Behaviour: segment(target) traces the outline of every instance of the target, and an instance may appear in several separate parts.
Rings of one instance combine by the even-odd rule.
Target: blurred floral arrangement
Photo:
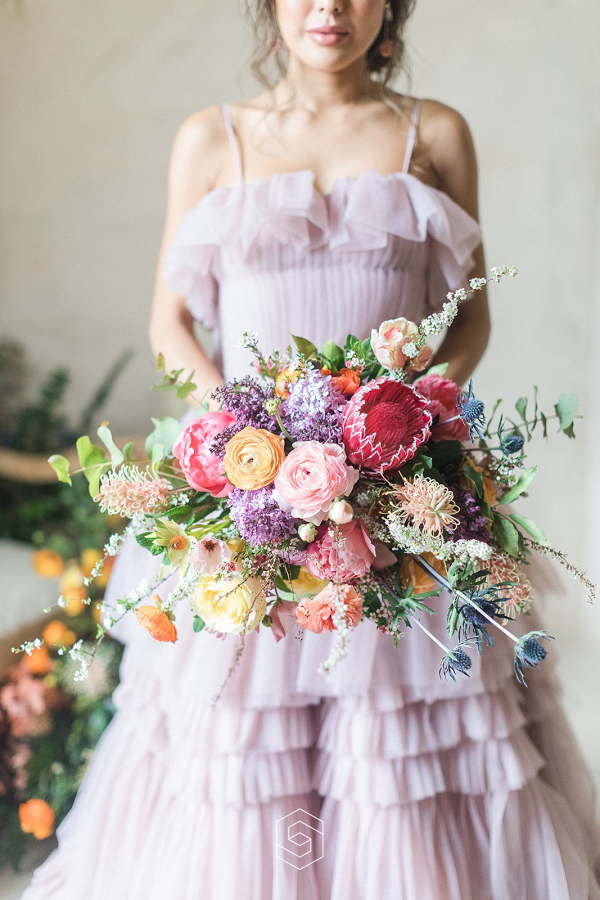
[[[131,350],[124,351],[109,370],[74,424],[70,424],[61,409],[71,380],[70,371],[60,366],[48,374],[38,390],[37,397],[30,401],[25,398],[32,379],[32,373],[23,346],[14,340],[0,340],[0,447],[23,454],[24,462],[27,454],[44,454],[63,451],[74,443],[80,433],[89,429],[109,397],[117,381],[132,356]],[[56,483],[38,484],[20,480],[14,477],[0,477],[0,506],[2,510],[0,521],[0,537],[43,544],[46,540],[42,525],[65,535],[65,523],[69,523],[70,531],[66,536],[71,541],[78,540],[82,547],[100,545],[104,520],[85,489],[65,490],[63,485]]]
[[[77,557],[63,557],[55,550],[44,548],[33,553],[33,566],[41,577],[59,578],[63,614],[47,623],[43,631],[44,644],[12,665],[0,684],[0,866],[11,864],[16,871],[29,845],[51,836],[71,807],[93,750],[115,711],[111,696],[118,682],[123,645],[111,639],[102,644],[84,681],[75,678],[78,663],[69,653],[76,644],[91,647],[100,621],[102,594],[110,572],[110,563],[98,577],[84,584],[103,553],[87,546]]]

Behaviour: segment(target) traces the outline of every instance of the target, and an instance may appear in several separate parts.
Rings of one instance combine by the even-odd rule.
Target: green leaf
[[[195,614],[193,624],[193,631],[197,633],[203,630],[206,624],[204,620],[199,616]]]
[[[48,458],[48,462],[55,472],[59,481],[67,484],[72,485],[72,481],[69,474],[70,464],[69,460],[62,455],[54,454]]]
[[[522,420],[527,434],[527,438],[531,440],[531,435],[527,421],[526,415],[528,402],[528,397],[520,397],[515,404],[515,407],[520,416]]]
[[[538,420],[538,387],[534,385],[533,389],[534,407],[533,418],[533,422],[531,426],[531,433],[535,430]]]
[[[79,461],[81,466],[84,470],[85,476],[89,483],[89,494],[93,498],[98,494],[101,475],[110,469],[111,465],[106,460],[105,451],[97,445],[93,444],[88,435],[83,435],[77,440],[76,445]]]
[[[148,532],[136,535],[136,540],[138,544],[155,556],[158,556],[164,553],[164,548],[155,544],[152,532]]]
[[[161,459],[172,452],[173,443],[183,429],[178,420],[172,417],[168,417],[156,418],[152,417],[152,421],[155,426],[154,430],[147,436],[145,443],[145,450],[149,457],[154,461],[153,448],[155,444],[162,444],[163,446]]]
[[[156,364],[156,372],[165,372],[165,362],[164,355],[160,352],[158,353]]]
[[[498,539],[501,546],[508,554],[514,557],[518,557],[519,553],[519,533],[514,524],[507,519],[497,514],[494,514],[492,529]]]
[[[299,336],[291,335],[292,338],[299,352],[307,359],[311,359],[317,355],[317,347],[313,343],[306,339]]]
[[[483,474],[477,471],[471,467],[466,460],[463,465],[463,472],[466,478],[474,485],[477,492],[480,496],[483,496],[484,490]]]
[[[129,462],[131,462],[131,457],[134,446],[134,441],[130,441],[125,444],[123,448],[123,452],[125,459]]]
[[[547,438],[547,418],[544,413],[540,411],[540,419],[542,422],[542,433],[544,438]]]
[[[196,384],[191,381],[188,381],[182,385],[178,387],[176,392],[179,399],[186,399],[189,395],[193,393],[196,388]]]
[[[151,454],[151,462],[156,463],[161,462],[166,456],[164,443],[157,442],[152,445]]]
[[[514,513],[509,516],[509,518],[519,525],[536,541],[541,544],[547,545],[548,541],[546,536],[542,529],[537,524],[527,517]]]
[[[512,502],[525,492],[533,480],[537,470],[537,466],[532,466],[531,468],[525,469],[515,484],[502,499],[499,503],[503,504],[508,504]]]
[[[574,437],[573,428],[574,419],[578,408],[578,399],[576,395],[571,393],[564,393],[560,395],[558,402],[555,406],[555,411],[560,421],[560,429],[570,437]]]
[[[330,364],[331,371],[336,371],[343,367],[345,361],[343,349],[332,340],[328,340],[323,347],[323,355]]]
[[[103,442],[110,454],[113,466],[119,465],[125,458],[123,453],[114,442],[111,431],[104,423],[99,426],[96,433],[102,442]]]
[[[448,362],[444,362],[430,367],[424,374],[415,379],[413,383],[416,383],[428,375],[436,374],[442,376],[444,376],[448,370],[449,364]]]

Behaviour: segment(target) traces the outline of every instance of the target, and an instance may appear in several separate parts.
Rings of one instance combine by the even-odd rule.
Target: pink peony
[[[356,627],[362,618],[363,597],[352,586],[345,584],[327,585],[320,593],[311,598],[302,598],[298,604],[296,615],[298,621],[304,628],[315,633],[337,630],[333,620],[333,614],[340,599],[345,604],[347,621],[351,627]]]
[[[376,557],[376,550],[361,519],[355,519],[348,523],[339,526],[323,525],[319,530],[317,539],[307,547],[306,567],[314,576],[338,582],[349,582],[367,573]]]
[[[294,448],[284,460],[274,480],[275,491],[274,495],[280,506],[294,517],[319,525],[326,516],[333,499],[349,494],[359,477],[358,471],[347,464],[343,448],[336,444],[327,443],[323,444],[316,441],[301,441],[293,443]]]
[[[371,335],[371,345],[376,358],[383,367],[389,369],[401,369],[406,367],[419,372],[426,367],[433,350],[427,346],[423,346],[416,357],[411,358],[406,356],[403,351],[403,347],[419,338],[419,331],[416,324],[400,316],[396,319],[383,321],[377,330],[373,329]]]
[[[389,377],[381,377],[362,386],[345,406],[343,414],[344,441],[350,462],[378,472],[397,469],[414,456],[419,446],[429,438],[432,417],[427,408],[427,401],[411,386]]]
[[[460,391],[459,386],[452,381],[435,374],[423,376],[415,385],[416,389],[427,401],[427,407],[434,419],[438,416],[438,424],[433,424],[431,436],[433,441],[446,440],[466,440],[469,436],[469,430],[467,425],[462,419],[457,418],[450,422],[445,422],[459,415],[456,399]]]
[[[207,492],[216,497],[224,497],[232,491],[234,486],[230,482],[224,472],[222,460],[210,451],[210,443],[218,434],[237,422],[235,416],[225,410],[218,412],[208,412],[193,421],[183,430],[174,443],[173,452],[190,486],[199,491]]]

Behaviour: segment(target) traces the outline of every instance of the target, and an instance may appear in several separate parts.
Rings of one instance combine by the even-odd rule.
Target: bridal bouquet
[[[546,435],[550,418],[571,438],[578,400],[563,393],[550,416],[540,411],[536,397],[517,401],[515,419],[499,414],[500,400],[488,418],[470,383],[467,394],[445,376],[447,366],[428,366],[432,352],[426,339],[450,325],[466,295],[517,271],[504,267],[448,295],[443,309],[417,324],[402,318],[384,322],[365,341],[348,335],[342,347],[330,340],[320,349],[304,338],[292,337],[296,348],[263,355],[255,335],[244,335],[244,344],[253,354],[256,373],[227,383],[211,395],[219,410],[201,407],[198,416],[184,429],[176,419],[155,419],[143,469],[131,457],[132,447],[117,448],[106,423],[97,430],[104,448],[83,437],[78,442],[81,466],[90,483],[90,492],[103,509],[126,516],[139,544],[161,559],[156,581],[133,590],[118,601],[120,616],[133,609],[141,625],[158,641],[177,641],[176,607],[182,600],[191,603],[195,629],[239,636],[242,650],[247,633],[268,626],[278,641],[293,627],[336,634],[331,655],[320,667],[326,674],[346,653],[353,629],[366,617],[397,643],[408,625],[419,628],[441,647],[441,675],[469,674],[472,647],[480,653],[495,633],[513,642],[516,677],[545,659],[547,632],[533,631],[517,639],[505,625],[529,608],[532,590],[524,568],[531,551],[548,554],[563,563],[594,595],[594,585],[549,544],[539,526],[511,507],[529,488],[537,468],[526,465],[524,447],[537,427]],[[435,611],[427,602],[445,590],[450,592],[446,644],[431,633],[423,620]],[[182,381],[182,370],[166,374],[159,358],[160,389],[174,389],[182,399],[194,392],[193,375]],[[49,459],[61,480],[71,480],[66,459],[54,456]],[[177,583],[164,600],[155,591],[161,581],[177,573]],[[124,535],[113,535],[104,555],[116,554]],[[98,627],[97,641],[117,619],[109,613]],[[82,652],[80,677],[85,677],[87,662]],[[29,653],[35,641],[20,646]]]

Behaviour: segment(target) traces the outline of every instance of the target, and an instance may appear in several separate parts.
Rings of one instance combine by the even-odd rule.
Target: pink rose
[[[383,367],[389,369],[402,369],[407,364],[410,369],[420,371],[425,368],[433,351],[429,346],[423,346],[416,357],[407,357],[403,351],[403,347],[419,338],[419,331],[416,324],[404,318],[400,317],[395,319],[382,322],[378,330],[373,329],[371,335],[371,345],[376,358]]]
[[[376,550],[361,519],[355,519],[348,523],[338,526],[322,526],[315,541],[307,547],[306,569],[315,576],[338,582],[349,582],[367,573],[376,557]]]
[[[444,440],[466,440],[469,436],[468,426],[462,419],[457,418],[450,422],[445,421],[453,418],[459,414],[459,409],[456,402],[460,389],[458,385],[452,381],[435,374],[430,374],[416,381],[415,388],[428,402],[427,407],[433,418],[439,417],[432,427],[431,439],[435,441]]]
[[[337,630],[333,618],[333,614],[340,600],[345,604],[347,622],[352,627],[356,627],[362,618],[363,597],[352,586],[345,584],[327,585],[319,594],[311,598],[302,598],[298,604],[296,614],[297,620],[304,628],[315,633]]]
[[[293,443],[294,448],[284,460],[274,480],[274,495],[280,506],[294,517],[319,525],[328,513],[332,500],[350,493],[359,477],[358,471],[347,464],[344,449],[336,444],[322,444],[316,441],[302,441]]]
[[[207,492],[216,497],[223,497],[230,493],[234,486],[229,481],[224,472],[222,460],[210,451],[210,443],[218,434],[236,422],[235,416],[225,410],[218,412],[208,412],[193,421],[183,430],[174,443],[173,452],[179,463],[187,482],[198,491]]]

